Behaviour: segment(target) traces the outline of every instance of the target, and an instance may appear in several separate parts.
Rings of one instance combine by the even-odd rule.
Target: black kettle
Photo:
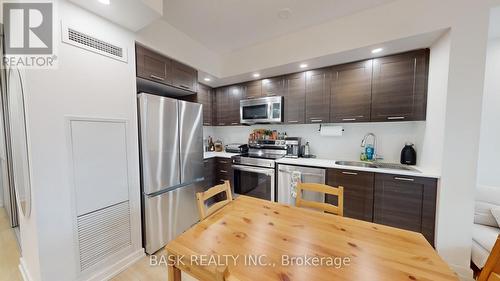
[[[409,143],[406,143],[404,148],[402,149],[401,154],[401,158],[400,160],[401,164],[410,165],[416,165],[416,162],[417,158],[415,149],[413,147],[414,145],[415,144],[407,142]]]

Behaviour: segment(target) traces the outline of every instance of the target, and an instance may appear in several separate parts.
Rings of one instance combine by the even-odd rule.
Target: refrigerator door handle
[[[187,186],[196,184],[201,182],[205,180],[204,176],[200,178],[198,178],[193,181],[188,183],[184,183],[177,185],[165,188],[159,191],[153,193],[149,193],[149,194],[144,193],[145,196],[149,198],[158,196],[159,195],[176,190],[177,189],[182,188]]]

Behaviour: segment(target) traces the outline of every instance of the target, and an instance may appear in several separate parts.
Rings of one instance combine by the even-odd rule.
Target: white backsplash
[[[310,143],[311,153],[321,158],[340,160],[357,160],[361,151],[360,143],[365,134],[372,132],[377,136],[377,153],[384,157],[384,162],[394,162],[399,163],[401,150],[404,146],[405,142],[411,142],[415,144],[415,148],[417,152],[417,159],[419,159],[418,154],[421,147],[422,136],[425,131],[425,122],[395,122],[393,123],[370,123],[348,124],[335,124],[344,127],[343,136],[337,137],[332,137],[320,136],[319,129],[319,125],[315,124],[293,125],[261,125],[247,126],[225,127],[204,127],[204,137],[212,136],[214,140],[221,139],[224,144],[233,143],[246,143],[249,135],[253,129],[262,128],[276,130],[280,132],[286,132],[288,136],[301,137],[304,145],[307,141]]]

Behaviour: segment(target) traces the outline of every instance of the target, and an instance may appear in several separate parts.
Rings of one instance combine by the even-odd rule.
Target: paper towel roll
[[[320,135],[323,136],[342,136],[343,134],[343,127],[341,126],[326,126],[322,125],[320,131]]]

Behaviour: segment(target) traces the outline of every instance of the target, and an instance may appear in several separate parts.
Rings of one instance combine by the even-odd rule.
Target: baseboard
[[[473,277],[473,272],[471,268],[470,267],[466,267],[449,264],[450,268],[459,276],[460,280],[465,281],[474,280]]]
[[[24,260],[23,257],[20,257],[20,262],[18,267],[20,271],[22,277],[24,281],[33,281],[33,279],[31,276]]]
[[[144,248],[142,248],[125,257],[121,260],[110,266],[98,272],[88,279],[86,281],[98,281],[109,280],[113,277],[117,275],[121,272],[125,270],[130,266],[145,256]]]

